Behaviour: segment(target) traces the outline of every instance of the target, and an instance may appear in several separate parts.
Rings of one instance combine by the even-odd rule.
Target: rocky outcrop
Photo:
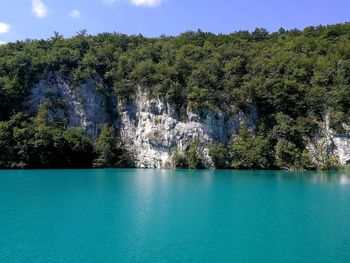
[[[181,117],[187,121],[181,121],[178,115],[165,99],[149,98],[148,92],[142,92],[140,87],[137,95],[132,102],[125,106],[119,108],[120,128],[121,134],[129,148],[133,151],[136,159],[136,163],[138,167],[149,167],[158,168],[171,166],[171,154],[174,149],[181,151],[185,150],[191,140],[197,140],[204,163],[208,167],[213,167],[209,154],[208,145],[215,142],[220,142],[225,143],[235,134],[238,127],[242,122],[247,123],[249,127],[253,128],[257,117],[256,112],[252,111],[248,116],[240,112],[234,114],[230,111],[224,112],[215,112],[211,110],[194,111],[187,107],[186,116]]]
[[[171,155],[174,150],[184,151],[192,139],[198,141],[199,151],[206,167],[213,167],[209,152],[208,145],[215,142],[226,143],[235,133],[241,123],[245,123],[253,130],[257,117],[257,112],[253,109],[249,115],[228,108],[224,111],[218,112],[209,109],[196,111],[187,106],[186,113],[180,117],[166,99],[158,98],[150,98],[149,94],[140,88],[134,98],[126,104],[112,98],[106,98],[98,91],[102,84],[99,80],[90,80],[75,89],[72,81],[57,74],[50,74],[45,80],[41,80],[31,91],[31,110],[34,114],[38,109],[40,104],[46,103],[50,105],[50,113],[53,118],[64,118],[69,127],[82,127],[88,136],[93,139],[97,137],[101,124],[111,123],[119,129],[125,146],[133,153],[137,167],[150,168],[161,168],[171,166]],[[109,105],[108,114],[106,107],[107,103]]]
[[[336,160],[340,165],[344,165],[350,162],[350,132],[337,133],[330,128],[329,121],[329,116],[325,116],[325,121],[320,124],[320,129],[319,133],[309,140],[307,148],[309,150],[312,160],[317,166],[321,166],[327,159],[332,158]],[[345,130],[349,130],[348,127],[344,126]]]
[[[254,129],[257,118],[257,112],[253,108],[249,115],[223,105],[222,110],[216,111],[208,109],[202,110],[194,110],[189,106],[183,106],[184,112],[180,117],[166,99],[152,97],[143,89],[139,87],[136,95],[127,103],[123,103],[114,96],[104,96],[102,91],[106,89],[98,79],[92,79],[75,87],[71,79],[63,77],[59,74],[51,74],[31,89],[30,111],[34,113],[38,111],[39,105],[45,103],[49,106],[51,117],[55,119],[61,119],[68,127],[82,127],[87,135],[93,140],[98,136],[101,125],[107,123],[111,124],[118,128],[125,146],[133,154],[137,167],[150,168],[172,167],[171,157],[173,150],[185,151],[192,139],[198,142],[199,151],[206,167],[213,167],[208,147],[211,143],[220,142],[225,144],[235,136],[238,127],[244,122],[250,129]],[[325,122],[321,123],[320,132],[308,141],[308,149],[314,163],[319,166],[323,164],[328,157],[336,158],[341,165],[350,162],[350,133],[337,134],[329,128],[329,122],[327,117]]]
[[[101,85],[100,81],[91,79],[75,88],[73,82],[70,78],[65,78],[58,74],[50,73],[47,78],[42,80],[35,86],[31,89],[30,110],[32,112],[37,112],[40,105],[46,103],[49,107],[52,118],[61,119],[67,126],[74,127],[82,127],[87,135],[92,139],[96,138],[99,132],[99,126],[111,120],[110,114],[108,114],[106,108],[109,103],[107,100],[111,98],[106,98],[98,91],[98,87]]]

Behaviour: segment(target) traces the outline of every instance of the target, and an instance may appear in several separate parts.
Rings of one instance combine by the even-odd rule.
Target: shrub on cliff
[[[173,151],[172,156],[172,160],[173,166],[176,168],[193,169],[200,169],[204,168],[204,163],[203,165],[202,157],[199,151],[199,144],[198,140],[192,139],[194,140],[189,141],[185,151],[181,152],[177,150]]]
[[[271,146],[268,140],[264,136],[260,135],[254,135],[250,132],[248,130],[246,126],[242,125],[239,130],[237,137],[233,140],[229,148],[229,152],[232,160],[230,165],[234,168],[247,169],[266,169],[272,166],[271,161],[271,157],[272,151]]]
[[[184,154],[184,153],[181,152],[177,150],[174,150],[172,154],[172,163],[174,167],[174,168],[187,169],[188,167],[188,161]]]
[[[228,152],[228,149],[223,145],[219,143],[218,143],[211,145],[209,149],[209,154],[214,164],[215,168],[219,169],[223,169],[230,168],[230,160]]]
[[[95,158],[93,162],[93,166],[98,168],[101,167],[123,167],[132,166],[131,159],[127,157],[127,152],[122,146],[117,131],[114,127],[108,125],[104,125],[101,129],[99,136],[95,141],[94,146]]]

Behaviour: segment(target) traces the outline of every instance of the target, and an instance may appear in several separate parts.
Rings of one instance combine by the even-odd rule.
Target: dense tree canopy
[[[0,122],[0,168],[65,168],[69,167],[76,168],[90,167],[93,158],[92,145],[88,138],[84,136],[81,129],[71,128],[64,130],[56,128],[49,124],[38,116],[35,118],[30,118],[22,113],[18,113],[11,118],[8,122]]]

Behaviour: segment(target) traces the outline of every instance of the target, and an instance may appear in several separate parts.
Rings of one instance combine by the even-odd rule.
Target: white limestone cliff
[[[140,87],[137,95],[131,103],[124,107],[120,107],[119,111],[120,123],[120,129],[122,137],[126,141],[126,145],[134,152],[136,159],[136,165],[139,167],[156,168],[167,167],[171,166],[171,154],[174,149],[181,151],[185,150],[189,142],[194,139],[198,141],[204,163],[208,167],[214,167],[209,155],[208,145],[215,142],[227,142],[229,138],[235,135],[237,129],[242,122],[247,123],[249,127],[253,127],[257,117],[253,110],[248,116],[240,112],[235,114],[207,110],[200,112],[193,111],[188,107],[186,113],[186,121],[181,121],[174,110],[165,99],[149,98],[147,92],[142,92]]]
[[[350,163],[350,135],[348,127],[344,126],[346,132],[342,133],[337,133],[330,128],[329,121],[329,116],[325,116],[325,121],[320,124],[320,132],[310,139],[307,148],[309,151],[313,162],[319,166],[325,162],[327,158],[333,158],[337,160],[340,165],[344,165]]]
[[[166,99],[152,97],[140,86],[136,95],[127,104],[120,102],[114,95],[106,97],[100,90],[104,87],[98,79],[92,79],[75,87],[69,78],[65,78],[58,74],[51,73],[31,89],[30,110],[34,114],[38,109],[40,104],[45,102],[51,104],[50,113],[53,118],[61,118],[65,120],[68,127],[82,127],[87,135],[93,140],[98,136],[101,125],[107,123],[112,124],[119,129],[124,145],[133,153],[137,167],[150,168],[156,168],[171,167],[171,155],[174,150],[184,151],[192,139],[197,140],[201,156],[206,167],[211,168],[213,164],[209,155],[208,145],[217,142],[226,143],[235,136],[238,127],[243,123],[247,124],[250,129],[254,129],[257,118],[257,113],[253,108],[249,114],[223,106],[224,111],[202,110],[192,110],[190,106],[185,107],[186,112],[180,117]],[[308,140],[308,148],[313,162],[319,165],[331,156],[338,159],[340,164],[347,164],[350,159],[350,133],[337,134],[329,128],[328,120],[321,124],[320,133]]]

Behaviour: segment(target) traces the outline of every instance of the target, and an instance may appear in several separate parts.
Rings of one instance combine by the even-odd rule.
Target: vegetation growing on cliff
[[[186,148],[183,152],[178,152],[180,151],[176,150],[172,153],[172,161],[173,165],[177,168],[188,169],[199,169],[204,168],[204,166],[202,162],[202,157],[199,152],[199,148],[198,146],[199,142],[196,140],[190,140]]]
[[[113,127],[108,125],[104,125],[101,129],[99,137],[96,140],[94,144],[95,158],[93,162],[93,166],[98,168],[105,167],[133,167],[133,162],[132,157],[124,148],[118,135],[117,130]]]
[[[134,94],[139,84],[154,96],[166,97],[176,108],[180,116],[188,104],[193,108],[209,108],[219,111],[225,110],[224,104],[246,111],[255,106],[259,114],[259,134],[240,134],[233,143],[216,147],[212,152],[216,152],[215,162],[219,167],[252,168],[310,168],[303,138],[313,134],[325,114],[329,113],[331,126],[338,132],[344,132],[343,123],[349,123],[350,107],[350,23],[328,26],[308,27],[303,30],[281,30],[271,34],[261,28],[252,32],[242,31],[227,35],[216,35],[200,31],[184,33],[176,37],[163,36],[156,38],[104,33],[93,37],[82,29],[74,38],[65,39],[56,32],[49,40],[29,40],[0,46],[0,159],[2,167],[21,166],[38,166],[42,167],[61,166],[82,166],[92,162],[92,155],[98,155],[95,166],[113,166],[120,163],[120,149],[110,148],[107,143],[114,140],[111,131],[104,130],[99,141],[90,142],[80,131],[47,123],[35,124],[38,117],[26,115],[29,95],[30,88],[49,72],[57,72],[73,78],[76,85],[90,78],[99,77],[108,88],[103,93],[115,93],[126,101]],[[197,167],[197,160],[193,154],[186,166]]]
[[[83,130],[79,128],[62,128],[48,119],[45,107],[41,107],[36,117],[32,118],[22,113],[15,114],[9,121],[0,122],[0,168],[75,168],[102,167],[133,167],[132,158],[129,158],[128,153],[122,146],[116,132],[112,127],[106,126],[102,127],[101,132],[94,144],[83,134]]]

